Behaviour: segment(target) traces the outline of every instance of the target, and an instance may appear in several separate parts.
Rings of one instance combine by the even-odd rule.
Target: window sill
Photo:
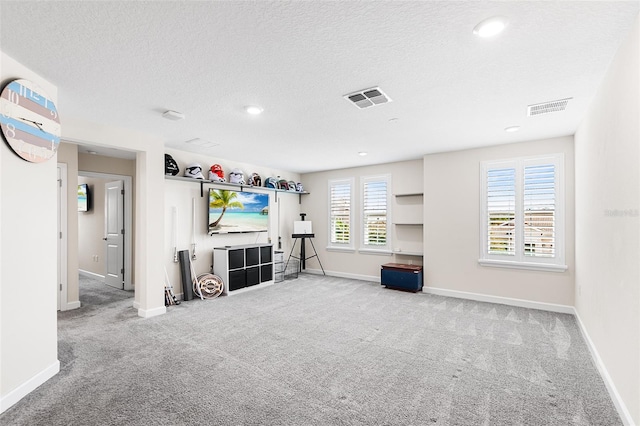
[[[327,246],[326,249],[327,251],[338,252],[343,252],[354,253],[356,250],[352,247],[343,247]]]
[[[564,272],[569,268],[565,265],[545,264],[541,263],[525,262],[520,262],[499,260],[495,260],[479,259],[478,262],[481,266],[483,266],[514,269],[531,270],[539,271],[558,272]]]
[[[365,254],[382,255],[386,256],[390,256],[394,253],[390,250],[386,249],[373,249],[361,248],[357,251],[360,253]]]

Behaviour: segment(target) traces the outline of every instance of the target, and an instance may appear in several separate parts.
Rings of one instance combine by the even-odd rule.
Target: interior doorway
[[[132,177],[98,172],[78,171],[78,183],[88,185],[91,206],[86,213],[78,213],[78,255],[79,273],[123,290],[133,290],[132,273],[133,241],[132,218],[133,210]],[[113,190],[114,184],[118,191]]]

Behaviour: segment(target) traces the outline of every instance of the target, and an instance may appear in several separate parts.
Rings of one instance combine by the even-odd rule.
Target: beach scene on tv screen
[[[258,232],[268,231],[269,195],[249,192],[210,189],[209,196],[208,228],[210,233]]]
[[[81,184],[82,185],[78,185],[78,211],[83,212],[89,211],[88,210],[88,204],[87,185]]]

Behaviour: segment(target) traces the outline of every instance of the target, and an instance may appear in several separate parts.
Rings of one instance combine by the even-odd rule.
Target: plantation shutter
[[[568,270],[565,261],[564,201],[564,154],[548,154],[550,155],[526,157],[504,160],[481,162],[481,183],[481,250],[479,263],[483,265],[559,272]]]
[[[487,182],[487,237],[488,253],[514,256],[516,251],[515,240],[516,198],[516,170],[512,167],[504,168],[489,169],[486,176]]]
[[[540,257],[551,257],[555,256],[556,190],[556,184],[555,179],[556,173],[554,164],[524,166],[524,252],[525,256]]]
[[[363,244],[366,246],[387,246],[387,180],[377,181],[365,181],[363,185],[363,223],[364,227]]]
[[[351,182],[340,182],[330,184],[330,240],[331,244],[349,244],[351,241]]]

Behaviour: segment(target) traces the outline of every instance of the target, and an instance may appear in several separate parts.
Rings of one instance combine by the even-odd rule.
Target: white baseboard
[[[380,276],[371,276],[356,274],[345,273],[341,272],[329,271],[325,270],[325,274],[328,276],[331,276],[343,278],[360,280],[365,281],[380,282]],[[322,275],[322,270],[318,269],[312,269],[306,268],[302,273],[306,273],[318,275]]]
[[[106,276],[102,275],[88,271],[80,269],[78,271],[80,275],[104,281],[105,277]]]
[[[140,308],[140,304],[134,300],[133,303],[133,307],[134,309],[138,309]]]
[[[422,291],[425,293],[471,300],[515,306],[520,307],[561,313],[574,314],[574,308],[571,306],[532,301],[527,300],[495,296],[461,291],[430,287],[424,286]]]
[[[60,371],[60,363],[57,359],[53,364],[43,370],[4,396],[0,397],[0,413],[2,413],[18,402],[28,394],[54,376]]]
[[[604,364],[579,315],[577,311],[573,307],[573,313],[576,319],[579,328],[591,354],[593,360],[603,380],[614,405],[623,422],[627,426],[634,426],[635,424],[626,406],[618,392],[613,381],[608,372]]]
[[[166,313],[166,309],[165,305],[160,307],[147,310],[139,308],[138,309],[138,316],[142,317],[143,318],[149,318],[161,315]]]

